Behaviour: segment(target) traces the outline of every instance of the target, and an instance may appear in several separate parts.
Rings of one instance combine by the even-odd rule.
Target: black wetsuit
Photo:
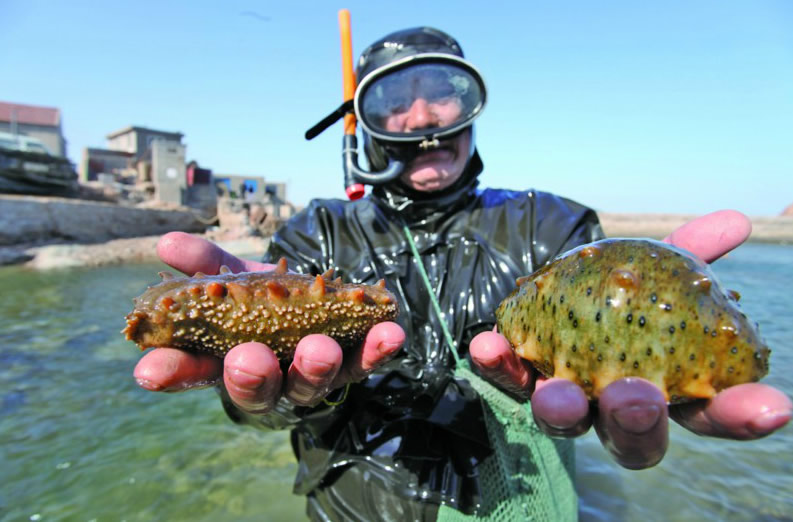
[[[316,275],[332,267],[344,281],[371,284],[384,277],[388,289],[398,295],[401,313],[398,321],[408,336],[404,347],[396,358],[364,381],[352,386],[342,405],[295,409],[283,399],[275,412],[259,420],[241,413],[227,400],[223,402],[232,419],[271,429],[292,428],[292,444],[299,464],[294,492],[308,496],[308,514],[314,520],[434,520],[440,502],[470,514],[481,499],[476,464],[490,452],[479,399],[466,381],[452,377],[454,363],[402,227],[409,227],[446,322],[463,357],[475,334],[493,329],[495,307],[515,286],[515,278],[530,273],[563,251],[603,237],[595,212],[576,203],[544,192],[476,189],[481,162],[476,154],[461,179],[440,197],[396,187],[376,188],[371,195],[358,201],[314,200],[274,236],[265,260],[286,257],[292,270]]]

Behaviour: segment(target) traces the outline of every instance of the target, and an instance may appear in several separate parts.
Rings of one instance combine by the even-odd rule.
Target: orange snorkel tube
[[[344,117],[344,132],[342,150],[345,191],[349,199],[354,200],[361,198],[364,194],[364,184],[377,185],[387,183],[397,178],[405,168],[405,162],[390,158],[387,166],[383,171],[375,172],[369,172],[362,169],[358,166],[358,159],[356,129],[356,119],[354,111],[354,101],[357,84],[353,63],[350,15],[348,9],[341,9],[338,16],[341,36],[342,58],[343,88],[344,101],[338,108],[311,128],[305,134],[305,139],[311,140],[340,119]]]
[[[357,84],[353,63],[353,57],[351,31],[351,21],[349,9],[342,9],[338,12],[338,16],[341,44],[341,53],[343,88],[343,102],[348,103],[353,101]],[[345,192],[350,200],[360,199],[364,195],[365,189],[363,184],[359,183],[345,175]],[[348,112],[344,117],[344,135],[355,138],[356,132],[356,117],[354,112]]]
[[[343,101],[347,102],[354,99],[355,91],[357,84],[353,63],[350,12],[346,9],[341,9],[338,14],[341,42],[342,73],[343,85]],[[356,118],[354,112],[349,112],[344,117],[344,134],[351,135],[355,135],[356,131]]]

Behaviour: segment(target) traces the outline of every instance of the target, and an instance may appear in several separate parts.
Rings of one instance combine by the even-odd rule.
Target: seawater
[[[140,353],[119,334],[133,297],[154,280],[162,264],[138,264],[115,267],[34,272],[18,268],[0,268],[0,520],[305,520],[303,499],[290,493],[296,468],[286,432],[263,432],[230,423],[212,389],[173,394],[151,394],[138,388],[130,375]],[[701,438],[673,425],[667,457],[652,470],[627,471],[614,464],[591,432],[578,441],[577,474],[581,520],[793,520],[793,425],[761,441],[740,442]],[[793,246],[747,244],[713,265],[722,283],[742,294],[742,308],[757,321],[772,351],[771,372],[766,381],[793,396]]]

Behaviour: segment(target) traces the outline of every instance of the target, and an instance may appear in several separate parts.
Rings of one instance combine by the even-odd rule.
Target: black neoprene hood
[[[400,59],[423,53],[441,53],[464,57],[462,49],[457,41],[449,35],[437,29],[429,27],[417,27],[403,30],[392,33],[373,43],[363,51],[359,59],[357,69],[357,78],[359,82],[372,71],[382,66]]]

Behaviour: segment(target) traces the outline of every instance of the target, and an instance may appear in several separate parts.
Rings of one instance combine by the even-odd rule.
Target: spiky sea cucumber
[[[121,332],[142,349],[150,347],[169,347],[206,352],[222,357],[233,347],[247,341],[263,342],[283,361],[291,360],[298,341],[308,334],[321,333],[334,338],[345,350],[360,345],[370,328],[380,322],[394,320],[399,312],[396,297],[387,290],[383,279],[374,285],[344,284],[340,278],[332,279],[333,270],[317,276],[289,273],[285,259],[281,259],[274,271],[234,273],[227,267],[221,267],[219,275],[211,276],[197,272],[193,277],[177,277],[161,271],[162,282],[150,287],[134,301],[134,310],[126,316],[127,327]]]
[[[723,290],[708,266],[685,251],[659,241],[638,239],[606,239],[572,249],[529,276],[517,279],[518,288],[500,304],[496,313],[499,331],[505,335],[520,356],[530,361],[542,374],[574,380],[594,400],[609,383],[623,377],[640,376],[656,384],[671,402],[695,398],[709,398],[722,389],[736,384],[758,380],[767,373],[770,350],[761,339],[757,328],[739,308],[737,292]]]

